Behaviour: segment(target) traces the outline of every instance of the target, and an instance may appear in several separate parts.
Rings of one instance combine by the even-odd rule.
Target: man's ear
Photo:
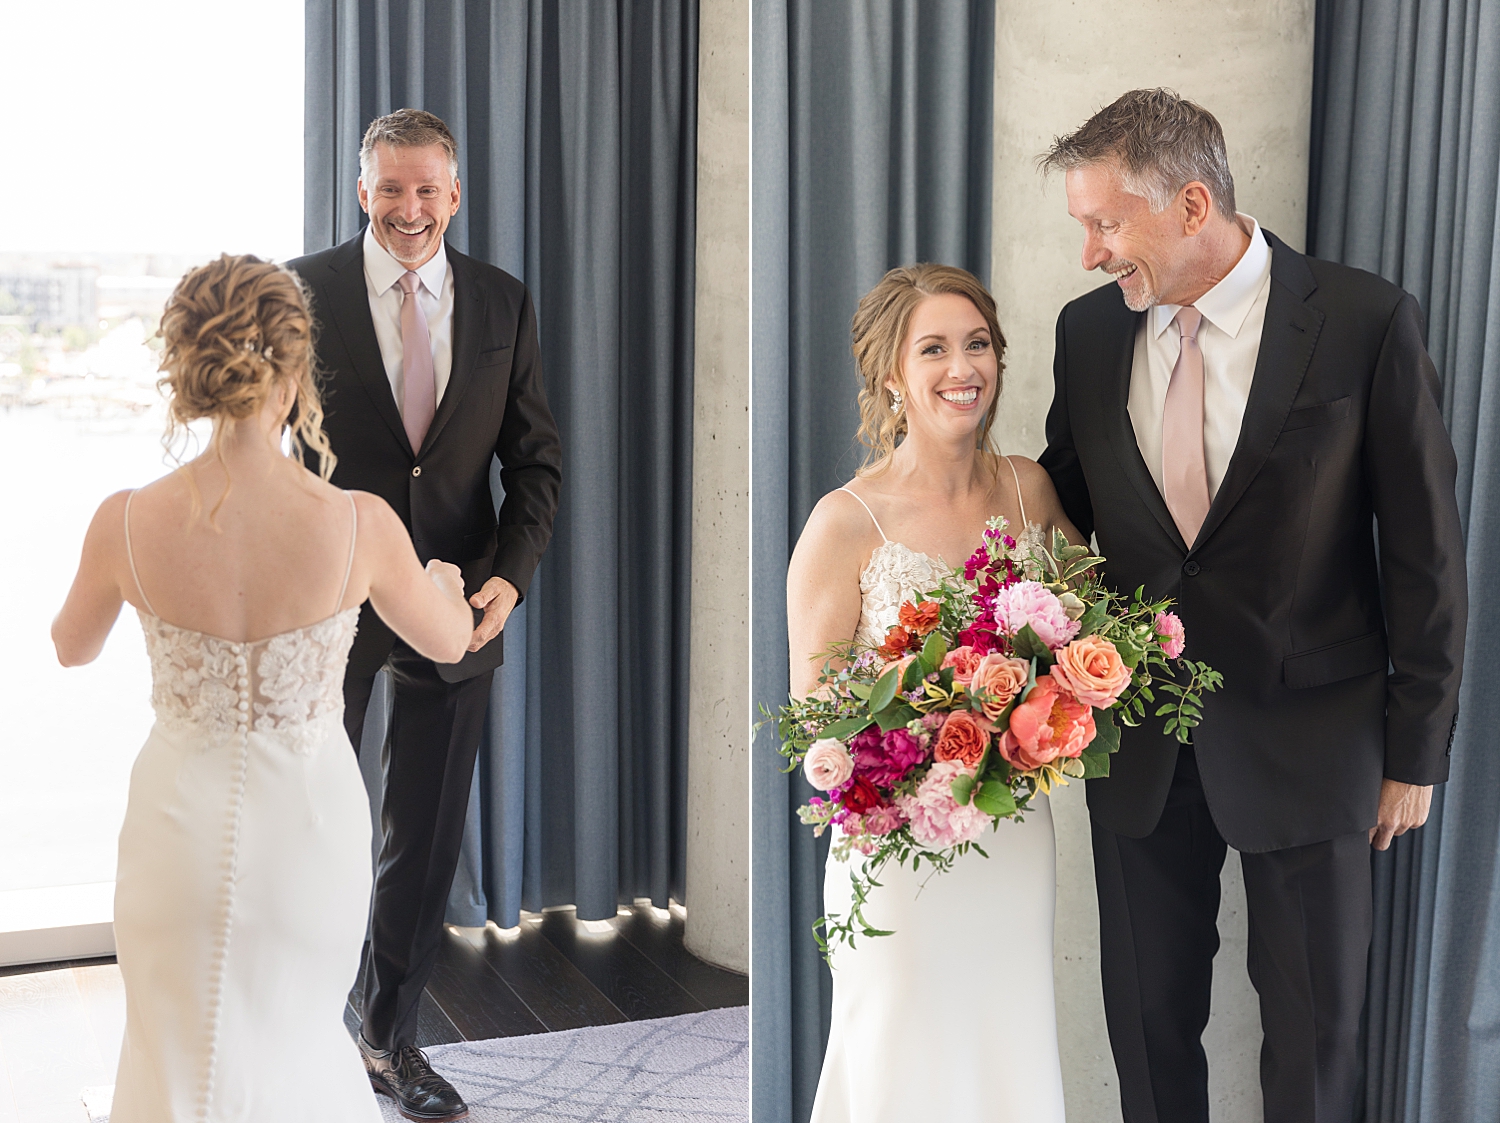
[[[363,212],[368,214],[368,194],[362,175],[357,181],[357,194],[359,203]]]
[[[450,217],[457,213],[460,205],[461,197],[461,183],[456,176],[453,181],[453,186],[451,196],[451,203],[452,209],[450,213]]]
[[[1205,185],[1197,181],[1192,181],[1182,189],[1181,199],[1184,221],[1184,233],[1188,236],[1194,236],[1203,229],[1213,210],[1213,202],[1211,194]]]

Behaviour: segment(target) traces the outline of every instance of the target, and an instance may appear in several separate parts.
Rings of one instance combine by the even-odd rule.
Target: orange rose
[[[972,646],[960,646],[949,651],[944,657],[942,668],[954,668],[954,681],[967,687],[972,680],[973,675],[983,658]]]
[[[1132,672],[1123,664],[1114,645],[1102,636],[1092,635],[1072,642],[1058,652],[1051,674],[1065,686],[1078,701],[1095,708],[1103,709],[1113,704],[1129,684]]]
[[[998,747],[1001,756],[1018,769],[1031,770],[1059,759],[1078,757],[1095,737],[1096,729],[1092,709],[1076,699],[1050,674],[1039,679],[1024,701],[1017,705],[1010,715],[1009,727],[1001,736]]]
[[[995,653],[983,657],[973,675],[971,691],[984,691],[985,699],[982,706],[985,717],[992,721],[997,721],[1005,708],[1025,688],[1029,673],[1029,664],[1025,661]]]
[[[958,760],[970,769],[978,766],[990,737],[970,713],[959,710],[950,713],[939,734],[934,749],[934,759],[938,761]]]
[[[908,630],[900,625],[894,625],[888,631],[885,643],[876,649],[877,654],[888,660],[893,660],[900,657],[911,645],[913,637]]]
[[[940,616],[940,605],[933,601],[925,601],[915,605],[911,602],[906,602],[901,605],[898,617],[900,625],[918,636],[925,636],[938,627]]]

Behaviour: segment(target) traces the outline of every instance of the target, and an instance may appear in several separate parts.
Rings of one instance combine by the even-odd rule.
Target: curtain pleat
[[[691,0],[307,0],[306,241],[309,252],[349,238],[364,225],[355,192],[360,137],[372,117],[409,105],[443,116],[459,141],[463,204],[447,235],[457,248],[525,280],[536,302],[547,391],[562,434],[564,487],[553,538],[525,602],[506,625],[507,663],[496,676],[466,830],[465,852],[449,903],[450,923],[516,925],[519,911],[575,903],[582,919],[610,918],[620,903],[647,896],[659,907],[684,898],[698,6]],[[383,739],[383,707],[370,713],[375,746]]]
[[[850,479],[862,458],[855,444],[857,382],[849,349],[849,326],[857,301],[891,266],[941,260],[987,278],[989,270],[994,0],[872,5],[849,0],[758,0],[752,7],[752,550],[751,567],[752,699],[773,708],[788,695],[785,574],[791,547],[818,497]],[[796,819],[793,809],[812,793],[800,777],[781,774],[773,728],[759,730],[752,747],[752,1043],[752,1116],[757,1123],[805,1120],[810,1112],[828,1030],[831,977],[818,956],[810,925],[820,915],[825,848]]]
[[[1398,840],[1389,852],[1375,855],[1376,917],[1366,1012],[1366,1095],[1363,1118],[1374,1123],[1493,1118],[1500,1095],[1500,865],[1500,760],[1493,731],[1500,726],[1500,699],[1486,672],[1500,654],[1500,612],[1488,592],[1500,560],[1500,228],[1497,222],[1497,182],[1500,178],[1500,4],[1493,0],[1319,0],[1308,241],[1316,255],[1374,271],[1415,294],[1426,312],[1429,350],[1444,381],[1444,411],[1460,465],[1457,484],[1472,592],[1461,708],[1449,783],[1436,791],[1429,825]]]

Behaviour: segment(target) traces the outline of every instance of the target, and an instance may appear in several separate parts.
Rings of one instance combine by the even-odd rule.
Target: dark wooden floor
[[[571,909],[524,916],[518,930],[445,931],[441,954],[420,1009],[418,1045],[518,1035],[669,1016],[748,1003],[747,977],[707,965],[684,950],[682,916],[642,904],[623,911],[609,922],[579,923]],[[0,1123],[77,1123],[85,1118],[78,1089],[113,1083],[124,1019],[124,989],[112,958],[0,968]],[[356,1026],[354,1007],[346,1007],[346,1025]]]
[[[682,916],[639,903],[606,922],[580,923],[571,909],[524,915],[518,929],[502,931],[492,926],[471,937],[446,929],[438,962],[419,1009],[419,1046],[553,1031],[663,1017],[748,1003],[748,978],[701,962],[684,949]],[[351,1032],[357,1027],[357,991],[345,1013]]]

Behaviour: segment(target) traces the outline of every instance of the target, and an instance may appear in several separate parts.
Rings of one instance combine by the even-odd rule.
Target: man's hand
[[[1378,850],[1387,850],[1393,837],[1424,825],[1429,815],[1433,786],[1415,786],[1387,778],[1382,781],[1377,825],[1369,830],[1370,843]]]
[[[472,606],[484,610],[484,615],[473,632],[468,652],[476,652],[501,632],[507,619],[519,600],[519,592],[511,583],[501,577],[492,577],[468,600]]]

